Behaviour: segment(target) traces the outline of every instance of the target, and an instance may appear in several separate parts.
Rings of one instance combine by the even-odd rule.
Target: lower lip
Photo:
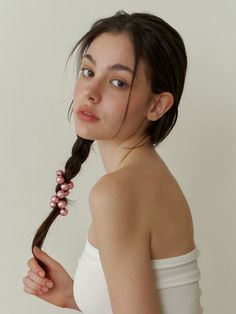
[[[92,122],[98,121],[99,119],[95,117],[87,115],[82,112],[77,112],[77,116],[81,119],[85,121]]]

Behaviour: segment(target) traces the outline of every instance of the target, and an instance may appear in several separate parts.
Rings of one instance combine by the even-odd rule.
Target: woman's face
[[[83,138],[97,140],[107,140],[111,139],[123,141],[130,137],[135,137],[140,136],[149,122],[146,116],[149,103],[153,94],[150,89],[144,72],[145,68],[143,61],[139,61],[130,97],[127,114],[119,133],[117,134],[123,120],[126,110],[134,66],[134,56],[133,45],[126,33],[104,33],[95,38],[85,53],[82,60],[79,75],[75,85],[73,110],[76,130],[76,133]],[[91,122],[83,120],[77,115],[77,111],[86,104],[95,114],[99,119],[95,121]]]

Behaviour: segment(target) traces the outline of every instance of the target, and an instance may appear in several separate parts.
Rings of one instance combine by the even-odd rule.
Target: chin
[[[77,136],[78,136],[84,139],[91,140],[95,140],[94,136],[91,135],[87,133],[82,132],[78,132],[76,131]]]
[[[100,130],[100,132],[97,131],[97,130],[86,127],[80,124],[76,124],[75,127],[75,131],[78,136],[84,139],[91,140],[110,140],[112,139],[110,133],[106,133],[109,131]]]

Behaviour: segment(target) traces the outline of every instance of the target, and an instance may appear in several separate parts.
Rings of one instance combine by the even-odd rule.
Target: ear
[[[173,105],[174,101],[174,96],[169,92],[163,92],[157,95],[154,95],[154,97],[149,108],[147,115],[147,119],[153,121],[155,121],[161,118],[170,108]]]

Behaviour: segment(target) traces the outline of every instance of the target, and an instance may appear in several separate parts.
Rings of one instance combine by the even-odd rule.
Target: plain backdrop
[[[0,232],[1,243],[0,274],[0,312],[6,314],[27,313],[71,313],[71,310],[58,308],[24,292],[22,280],[28,271],[27,262],[31,256],[31,243],[36,230],[50,210],[49,201],[55,190],[55,171],[63,167],[70,155],[72,146],[76,138],[73,123],[67,121],[67,112],[72,98],[75,76],[74,59],[65,67],[67,57],[74,44],[89,28],[96,19],[114,14],[120,8],[130,13],[136,11],[144,11],[159,15],[179,31],[185,42],[189,62],[184,92],[180,103],[178,120],[170,135],[157,149],[178,181],[189,203],[194,223],[195,241],[201,252],[198,262],[201,272],[202,305],[206,314],[234,314],[236,306],[235,290],[236,274],[235,268],[236,260],[235,246],[236,230],[235,196],[236,176],[236,125],[235,121],[236,111],[235,93],[236,89],[236,42],[235,38],[236,20],[236,1],[188,0],[105,1],[47,0],[0,0],[0,139],[1,209]],[[50,230],[43,247],[46,252],[61,263],[73,278],[79,257],[83,249],[91,219],[88,204],[88,193],[92,186],[105,173],[96,145],[74,181],[75,186],[69,197],[76,201],[66,217],[58,217]]]

